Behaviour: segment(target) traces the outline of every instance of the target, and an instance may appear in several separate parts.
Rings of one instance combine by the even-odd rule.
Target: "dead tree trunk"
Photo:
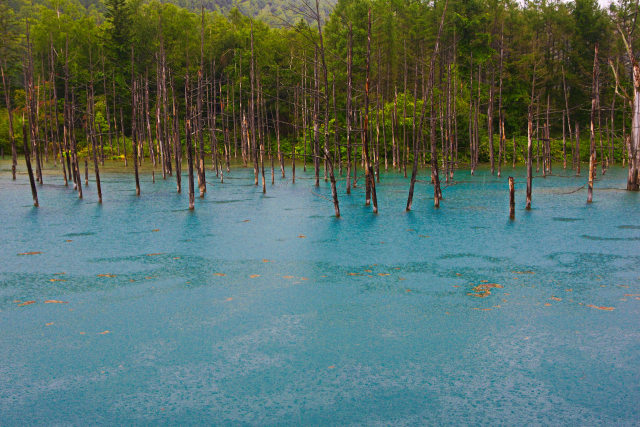
[[[316,18],[319,34],[320,52],[321,56],[325,90],[325,127],[324,150],[325,161],[327,162],[330,178],[333,201],[336,217],[340,217],[340,212],[333,166],[328,146],[328,135],[329,111],[329,92],[328,75],[325,57],[323,38],[322,28],[320,20],[319,4],[319,0],[316,0]]]
[[[587,203],[592,203],[593,197],[593,182],[595,175],[596,149],[595,142],[595,123],[594,125],[596,111],[599,107],[598,81],[599,76],[598,57],[598,44],[596,43],[594,51],[594,60],[592,80],[592,104],[590,120],[590,159],[589,166],[588,189],[588,194]]]
[[[9,137],[11,146],[12,156],[12,179],[16,181],[17,159],[17,153],[14,135],[13,124],[13,114],[11,106],[10,95],[10,87],[6,80],[4,70],[4,60],[0,65],[0,71],[2,75],[3,88],[5,96],[5,102],[8,114],[9,132]],[[65,175],[65,184],[66,182],[66,173]]]
[[[515,195],[514,182],[514,178],[510,176],[508,179],[509,186],[510,200],[510,219],[513,220],[515,219]]]
[[[526,200],[526,209],[531,210],[532,186],[532,161],[533,149],[532,145],[533,121],[533,112],[535,96],[536,65],[534,66],[532,81],[531,98],[528,110],[528,130],[527,134],[528,138],[527,145],[527,177]]]
[[[346,189],[347,194],[351,194],[351,167],[352,163],[351,154],[351,117],[352,107],[351,103],[352,87],[352,25],[349,21],[348,27],[348,31],[347,70],[347,83],[346,106],[346,130],[347,152],[347,166]]]
[[[439,43],[444,23],[448,2],[448,0],[446,0],[444,6],[442,15],[432,55],[430,60],[429,71],[429,82],[427,88],[430,94],[431,102],[431,159],[432,175],[434,179],[434,203],[435,207],[439,207],[439,201],[441,196],[439,179],[437,169],[437,159],[435,141],[435,116],[433,108],[433,95],[434,73],[435,62],[439,49]],[[406,211],[410,211],[412,205],[413,193],[416,179],[418,162],[417,141],[414,140],[414,162],[411,179],[408,199],[407,202]],[[423,102],[423,112],[426,101],[426,96]]]
[[[23,136],[23,145],[25,160],[26,165],[29,177],[31,190],[35,208],[39,206],[36,186],[33,172],[30,159],[30,152],[29,147],[27,141],[27,134],[25,121],[23,116],[23,124],[22,128]]]
[[[185,82],[185,128],[186,144],[188,167],[188,187],[189,207],[190,211],[194,209],[194,202],[195,198],[194,187],[194,174],[192,136],[191,125],[191,121],[192,115],[191,111],[189,91],[190,91],[189,84],[189,75],[187,71]]]
[[[134,49],[132,44],[131,49],[131,76],[132,98],[132,147],[134,164],[134,168],[136,188],[136,195],[140,197],[140,188],[138,168],[138,142],[137,121],[136,117],[137,107],[137,81],[134,74]]]
[[[363,146],[365,165],[367,184],[366,205],[369,206],[369,196],[370,194],[373,201],[373,212],[378,213],[377,198],[374,171],[369,153],[369,134],[368,130],[369,126],[369,102],[370,80],[370,68],[371,46],[371,19],[372,17],[371,8],[369,8],[368,15],[368,27],[367,44],[366,67],[365,88],[364,105],[364,130]]]

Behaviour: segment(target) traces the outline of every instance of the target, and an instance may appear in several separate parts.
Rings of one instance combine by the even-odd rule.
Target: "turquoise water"
[[[346,197],[343,179],[339,184],[342,219],[334,219],[328,183],[315,190],[310,168],[305,176],[299,167],[296,184],[277,178],[264,197],[248,169],[234,169],[221,185],[209,171],[209,191],[190,213],[186,193],[176,194],[174,180],[151,182],[150,173],[141,177],[142,196],[137,199],[132,175],[117,173],[121,168],[102,173],[104,204],[98,206],[93,181],[80,201],[58,175],[45,175],[45,186],[38,186],[41,208],[33,208],[26,174],[11,182],[7,160],[0,164],[0,207],[3,238],[0,242],[0,424],[238,424],[261,425],[306,424],[640,424],[640,194],[625,192],[626,170],[612,169],[597,181],[593,205],[586,204],[585,174],[534,179],[533,211],[524,211],[524,169],[507,169],[504,178],[491,177],[486,170],[456,173],[456,183],[443,189],[441,208],[434,211],[431,186],[419,181],[412,213],[403,212],[409,183],[399,175],[385,174],[377,189],[381,213],[375,217],[365,205],[361,187]],[[516,220],[508,221],[507,174],[516,176]]]

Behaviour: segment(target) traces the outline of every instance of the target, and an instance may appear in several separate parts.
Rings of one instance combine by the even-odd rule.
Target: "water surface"
[[[464,170],[443,190],[444,200],[436,211],[424,171],[417,186],[413,212],[404,212],[408,182],[398,174],[385,174],[378,186],[379,216],[365,207],[362,187],[344,195],[344,178],[338,182],[343,218],[334,219],[328,183],[314,189],[312,170],[299,169],[296,183],[276,177],[275,185],[268,184],[266,197],[253,183],[252,169],[234,169],[222,184],[208,171],[208,194],[189,212],[186,194],[176,194],[174,180],[142,174],[142,196],[136,198],[133,177],[114,165],[103,171],[103,205],[98,205],[93,180],[84,191],[84,201],[62,185],[61,173],[48,169],[44,186],[38,186],[41,208],[33,208],[26,174],[11,182],[9,161],[0,162],[0,207],[3,237],[0,244],[0,424],[246,424],[257,425],[310,424],[567,424],[639,424],[640,416],[640,194],[624,191],[627,171],[616,167],[597,180],[593,204],[586,205],[586,179],[556,167],[557,176],[534,179],[533,210],[524,211],[524,169],[508,170],[500,179],[481,168],[473,178]],[[516,177],[516,220],[508,221],[507,174]]]

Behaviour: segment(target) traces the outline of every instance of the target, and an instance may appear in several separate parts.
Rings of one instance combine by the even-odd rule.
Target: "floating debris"
[[[102,277],[113,278],[117,276],[114,274],[98,274],[97,277]]]
[[[151,254],[147,254],[147,256],[157,256],[165,254],[163,253],[149,253]]]
[[[253,274],[248,277],[252,278],[256,278],[261,276],[258,274]]]
[[[213,273],[214,277],[215,276],[223,277],[227,275],[223,273],[222,273]]]
[[[37,302],[34,300],[30,300],[32,301],[26,301],[19,304],[17,305],[20,306],[24,306],[34,304]]]
[[[53,300],[45,300],[44,303],[47,304],[68,304],[68,302],[67,301]]]
[[[611,311],[615,310],[615,307],[598,306],[590,304],[588,304],[587,307],[605,311]]]
[[[110,331],[108,330],[106,330],[99,333],[101,335],[105,335],[110,333]]]
[[[491,289],[496,288],[503,288],[503,286],[499,284],[491,283],[483,283],[485,284],[477,285],[471,289],[475,292],[466,294],[468,295],[481,298],[491,295]]]
[[[31,255],[35,255],[42,254],[42,252],[40,251],[34,251],[30,252],[27,252],[19,253],[16,255],[22,256]]]

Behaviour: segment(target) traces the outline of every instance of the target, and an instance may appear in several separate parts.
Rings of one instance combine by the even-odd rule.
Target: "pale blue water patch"
[[[397,174],[385,174],[377,188],[381,213],[376,216],[364,204],[364,190],[359,186],[347,197],[343,178],[338,181],[342,218],[334,219],[328,182],[313,188],[313,171],[299,172],[296,183],[278,178],[264,196],[253,184],[252,169],[233,169],[222,184],[208,171],[208,193],[189,213],[186,193],[176,194],[174,180],[142,173],[142,197],[136,198],[133,177],[114,165],[103,172],[103,205],[98,205],[92,180],[82,201],[64,185],[59,172],[47,171],[44,186],[38,186],[41,208],[33,208],[26,174],[11,182],[7,160],[0,164],[0,208],[3,230],[0,252],[0,424],[249,424],[253,425],[326,424],[640,424],[640,194],[624,191],[627,171],[616,167],[597,179],[593,205],[586,205],[585,179],[556,167],[557,176],[534,178],[533,210],[524,211],[524,169],[505,169],[503,178],[493,177],[483,168],[473,176],[461,171],[444,190],[440,209],[435,210],[427,174],[421,172],[412,212],[404,212],[409,182]],[[508,221],[507,175],[516,177],[516,220]]]

